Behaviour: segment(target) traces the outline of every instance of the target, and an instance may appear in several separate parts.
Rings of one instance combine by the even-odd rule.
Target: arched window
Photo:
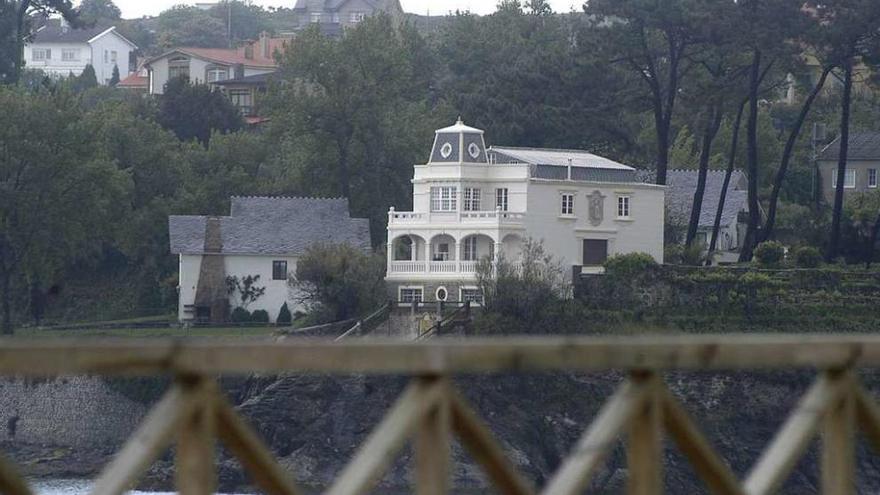
[[[394,256],[394,261],[414,261],[414,243],[412,238],[408,236],[400,237],[396,242]]]
[[[181,77],[190,78],[190,59],[187,57],[179,56],[170,59],[168,64],[169,66],[169,80]]]

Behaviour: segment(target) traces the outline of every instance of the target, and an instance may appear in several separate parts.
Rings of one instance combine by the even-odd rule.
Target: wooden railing
[[[280,495],[303,493],[221,393],[213,377],[219,374],[302,372],[400,374],[412,375],[412,382],[326,493],[330,495],[367,494],[410,437],[415,447],[415,494],[426,495],[449,493],[450,437],[454,434],[486,472],[487,477],[500,493],[520,495],[539,493],[516,470],[490,432],[454,387],[454,375],[468,373],[622,370],[627,376],[541,492],[546,495],[580,495],[618,437],[625,438],[628,460],[628,494],[662,494],[663,435],[676,443],[712,494],[775,494],[815,435],[821,435],[821,489],[824,494],[854,494],[856,429],[860,427],[875,448],[880,449],[880,408],[858,382],[858,367],[880,367],[880,336],[853,337],[802,335],[772,336],[722,336],[627,338],[575,338],[435,340],[423,343],[381,342],[348,342],[344,343],[289,341],[262,342],[174,341],[117,342],[0,340],[0,374],[22,376],[89,374],[115,375],[172,374],[177,380],[95,483],[94,495],[123,494],[170,444],[176,444],[176,486],[182,494],[211,495],[216,485],[214,442],[219,439],[239,458],[261,492]],[[662,380],[665,370],[716,370],[767,369],[817,369],[818,377],[743,481],[736,477]],[[0,494],[30,495],[31,491],[9,462],[0,459]]]

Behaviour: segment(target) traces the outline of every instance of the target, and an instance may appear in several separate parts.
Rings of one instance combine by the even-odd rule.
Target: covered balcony
[[[500,251],[509,259],[514,259],[520,254],[521,238],[518,234],[510,234],[504,237],[503,242],[497,242],[487,234],[472,234],[457,238],[449,234],[438,234],[427,240],[416,234],[405,234],[394,239],[389,247],[388,276],[402,276],[414,274],[432,276],[439,278],[450,276],[472,277],[476,275],[479,263],[482,259],[496,260]]]

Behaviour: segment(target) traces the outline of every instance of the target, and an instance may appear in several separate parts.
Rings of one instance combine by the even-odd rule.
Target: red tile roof
[[[130,75],[118,83],[116,87],[132,88],[136,89],[141,88],[146,89],[148,86],[148,77],[140,75],[136,72]]]

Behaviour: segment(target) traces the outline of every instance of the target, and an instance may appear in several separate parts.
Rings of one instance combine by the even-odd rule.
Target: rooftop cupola
[[[482,130],[465,125],[460,117],[455,125],[437,130],[429,164],[441,164],[464,163],[487,164],[486,149]]]

